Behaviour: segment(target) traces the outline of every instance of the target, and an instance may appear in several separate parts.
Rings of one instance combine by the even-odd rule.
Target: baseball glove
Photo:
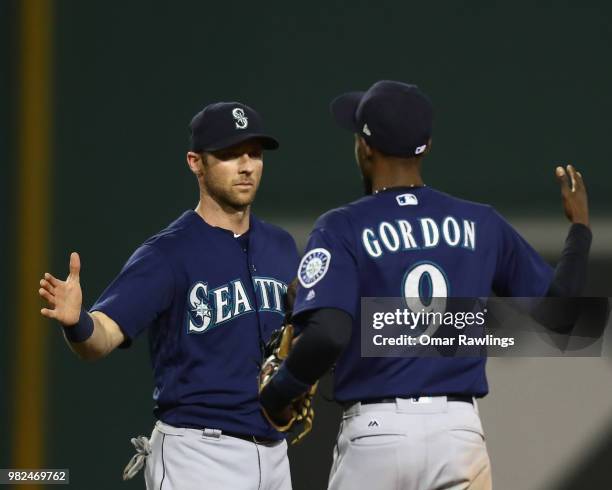
[[[264,358],[260,372],[259,381],[259,393],[271,381],[283,362],[288,356],[294,342],[294,328],[288,321],[290,317],[295,296],[295,285],[293,284],[288,287],[285,323],[280,329],[274,331],[270,339],[264,346]],[[300,432],[292,439],[291,444],[295,444],[299,442],[311,431],[314,417],[314,410],[312,406],[312,400],[316,392],[318,381],[309,390],[293,400],[282,414],[270,414],[262,406],[262,412],[272,426],[281,432],[287,432],[298,427]]]

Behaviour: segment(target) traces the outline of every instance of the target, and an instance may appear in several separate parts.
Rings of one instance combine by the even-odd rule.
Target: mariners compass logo
[[[329,267],[331,256],[330,252],[323,248],[315,248],[307,253],[302,260],[299,267],[299,280],[303,287],[308,288],[312,287],[324,277]]]
[[[247,128],[248,124],[248,119],[245,114],[244,110],[241,108],[235,108],[232,110],[232,114],[235,120],[235,125],[237,129],[243,129]]]
[[[189,331],[199,332],[203,332],[210,326],[212,319],[212,315],[211,308],[208,301],[208,283],[198,282],[192,288],[189,294],[190,313],[189,318]]]

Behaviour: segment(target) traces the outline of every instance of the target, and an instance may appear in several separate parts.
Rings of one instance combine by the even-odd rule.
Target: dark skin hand
[[[572,165],[568,165],[565,169],[559,165],[554,172],[560,185],[563,205],[565,214],[569,221],[575,224],[579,223],[589,227],[588,198],[585,185],[581,174]]]

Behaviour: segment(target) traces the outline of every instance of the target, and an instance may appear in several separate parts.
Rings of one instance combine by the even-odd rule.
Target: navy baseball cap
[[[279,147],[278,141],[264,132],[262,119],[256,111],[247,105],[237,102],[218,102],[207,106],[193,117],[189,126],[191,133],[191,150],[196,152],[215,151],[230,147],[250,139],[258,139],[265,150],[273,150]]]
[[[369,145],[388,155],[404,157],[411,157],[423,153],[432,134],[433,120],[433,109],[430,99],[414,85],[385,80],[377,82],[365,92],[349,92],[334,99],[330,105],[331,111],[337,123],[342,127],[362,136]]]

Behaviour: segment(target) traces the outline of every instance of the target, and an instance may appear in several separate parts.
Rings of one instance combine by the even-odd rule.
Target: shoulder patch
[[[301,260],[298,271],[298,277],[300,282],[303,287],[308,288],[312,287],[324,277],[329,267],[331,259],[331,255],[329,251],[323,248],[315,248],[306,253],[306,255]]]

